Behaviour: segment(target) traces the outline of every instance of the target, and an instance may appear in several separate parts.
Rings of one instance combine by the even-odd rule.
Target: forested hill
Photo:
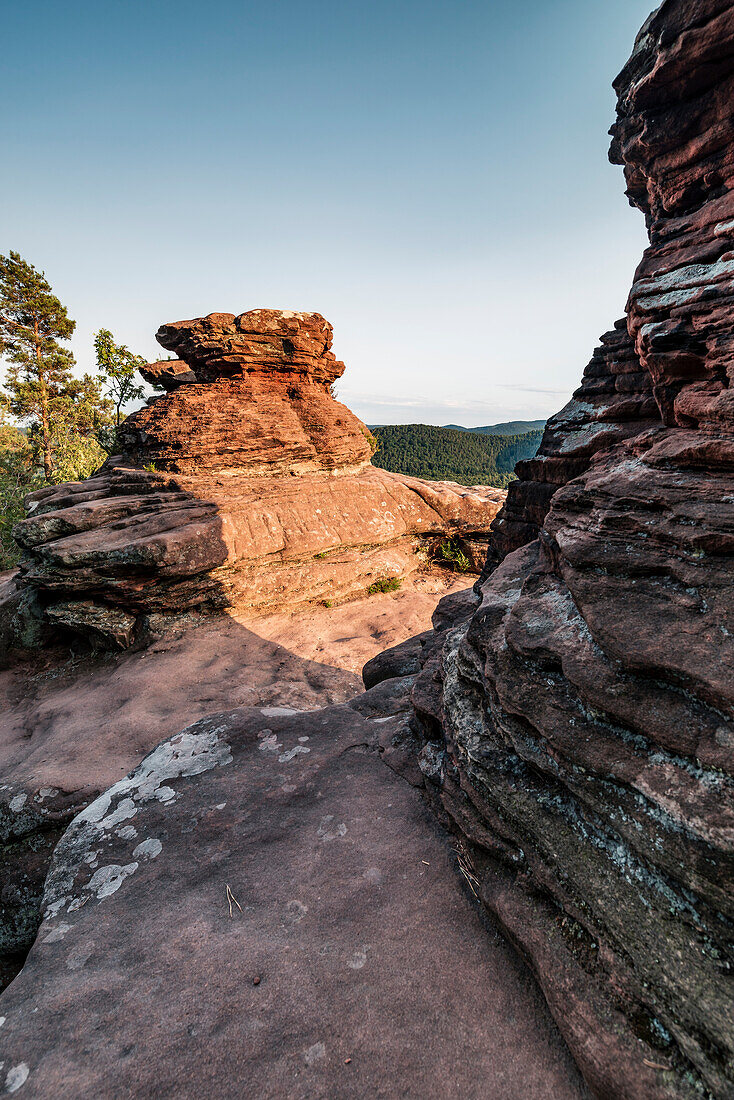
[[[514,467],[517,461],[534,457],[542,437],[542,429],[517,435],[491,436],[457,429],[415,424],[411,425],[390,425],[371,429],[378,442],[378,450],[372,461],[374,465],[387,470],[431,480],[449,480],[468,485],[479,484],[503,487],[512,479]]]
[[[538,430],[543,430],[546,422],[541,420],[523,421],[505,422],[481,427],[467,428],[460,425],[450,424],[443,427],[461,431],[488,435],[507,436],[513,436],[525,434]]]

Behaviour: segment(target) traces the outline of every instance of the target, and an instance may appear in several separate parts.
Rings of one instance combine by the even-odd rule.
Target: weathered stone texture
[[[316,471],[356,471],[367,466],[371,453],[370,435],[362,423],[331,395],[330,388],[346,369],[331,352],[332,328],[320,314],[254,309],[239,316],[217,313],[193,320],[167,324],[158,329],[157,338],[163,347],[180,355],[180,362],[151,364],[143,376],[172,390],[127,419],[121,432],[125,456],[137,463],[154,463],[157,468],[179,473],[226,469],[229,475],[304,474]]]
[[[538,458],[524,464],[494,530],[493,553],[477,590],[482,602],[469,623],[453,630],[440,658],[418,676],[412,691],[436,767],[434,777],[443,809],[471,842],[478,892],[535,969],[549,1003],[591,1087],[600,1097],[734,1097],[734,324],[734,6],[714,0],[667,0],[647,22],[616,85],[619,103],[610,155],[624,166],[630,200],[644,211],[651,241],[635,278],[625,320],[603,339],[572,402],[550,421]]]
[[[125,451],[84,482],[45,488],[28,498],[29,515],[14,531],[24,553],[20,583],[38,594],[52,623],[120,648],[136,640],[150,613],[233,607],[257,610],[295,606],[314,599],[340,600],[364,593],[376,581],[408,575],[431,556],[436,538],[455,537],[478,573],[481,568],[491,525],[506,495],[499,489],[427,482],[377,469],[370,464],[373,440],[365,425],[333,398],[330,387],[345,369],[330,350],[333,330],[321,315],[257,309],[238,316],[222,314],[162,326],[157,339],[182,359],[151,364],[143,375],[169,390],[124,421],[120,437]]]
[[[77,815],[56,849],[45,888],[42,921],[30,958],[0,999],[2,1079],[38,1100],[69,1096],[182,1097],[262,1098],[495,1096],[510,1100],[584,1100],[585,1091],[529,977],[497,936],[490,937],[456,870],[456,856],[413,785],[397,773],[407,700],[372,710],[369,691],[349,705],[304,714],[249,708],[206,718],[159,745],[134,770]]]

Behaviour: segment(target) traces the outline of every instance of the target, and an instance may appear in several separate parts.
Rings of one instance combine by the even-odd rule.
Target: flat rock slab
[[[388,744],[402,719],[368,720],[345,705],[322,711],[283,716],[275,708],[245,709],[203,720],[156,748],[140,766],[77,816],[56,850],[47,885],[44,922],[23,970],[0,999],[0,1088],[34,1097],[473,1097],[562,1100],[586,1094],[533,982],[503,940],[485,927],[457,872],[451,844],[424,805],[421,793],[388,767],[377,743]]]

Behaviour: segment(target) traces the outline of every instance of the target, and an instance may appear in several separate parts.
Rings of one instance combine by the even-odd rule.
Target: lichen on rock
[[[630,293],[626,318],[603,338],[571,403],[549,422],[537,459],[522,464],[493,530],[491,552],[477,591],[482,600],[470,622],[450,635],[439,663],[427,664],[412,689],[427,741],[446,752],[434,783],[437,796],[472,852],[479,895],[532,965],[561,1029],[595,1095],[632,1098],[734,1096],[734,1026],[732,1014],[734,879],[734,357],[732,254],[734,239],[734,8],[719,0],[666,0],[645,24],[630,61],[617,80],[618,113],[612,136],[611,160],[624,164],[628,196],[645,214],[650,240]]]

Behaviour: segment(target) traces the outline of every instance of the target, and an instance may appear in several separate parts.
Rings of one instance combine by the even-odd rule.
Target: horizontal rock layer
[[[16,537],[26,554],[21,566],[23,584],[38,592],[52,621],[122,646],[130,644],[146,615],[198,608],[283,609],[315,599],[339,600],[364,593],[372,583],[409,574],[429,559],[436,538],[449,535],[470,548],[484,539],[505,495],[498,489],[469,489],[449,483],[428,483],[373,468],[346,477],[254,478],[172,476],[114,465],[86,481],[42,490],[32,496],[33,513],[16,528]]]
[[[257,309],[238,316],[222,314],[162,326],[157,339],[182,358],[149,365],[142,375],[169,391],[126,419],[118,433],[123,452],[85,482],[47,488],[28,497],[29,516],[14,529],[23,553],[19,585],[39,602],[47,624],[123,648],[135,641],[152,613],[233,607],[256,610],[291,608],[313,599],[335,601],[363,594],[371,585],[404,577],[434,557],[438,537],[456,538],[471,568],[479,572],[486,556],[490,527],[505,497],[500,489],[425,482],[375,469],[368,463],[375,443],[366,427],[332,396],[331,384],[345,369],[331,352],[332,328],[321,315]],[[13,632],[26,637],[19,608]]]
[[[230,474],[271,475],[357,471],[369,462],[373,444],[369,431],[346,407],[335,400],[330,387],[345,369],[331,351],[332,328],[320,314],[254,309],[240,315],[217,313],[202,318],[163,325],[156,336],[161,345],[181,357],[175,361],[150,364],[142,373],[147,380],[170,391],[127,419],[119,432],[123,453],[127,461],[179,473],[220,470]]]
[[[567,405],[548,421],[538,453],[532,460],[519,462],[516,467],[517,480],[510,483],[506,504],[493,527],[489,569],[506,554],[538,536],[556,489],[587,470],[595,454],[640,433],[643,429],[661,424],[658,407],[652,395],[652,384],[648,374],[643,368],[627,330],[626,320],[621,320],[603,337],[584,373],[581,385]]]
[[[596,1096],[632,1099],[734,1095],[734,376],[732,309],[734,221],[734,9],[729,2],[668,0],[648,20],[616,85],[619,101],[611,156],[624,164],[629,196],[645,213],[651,241],[635,279],[625,320],[603,339],[571,404],[550,421],[538,458],[522,465],[494,531],[489,563],[477,590],[482,602],[468,626],[456,627],[439,660],[428,660],[413,689],[441,804],[471,846],[478,894],[533,965],[553,1012]]]

